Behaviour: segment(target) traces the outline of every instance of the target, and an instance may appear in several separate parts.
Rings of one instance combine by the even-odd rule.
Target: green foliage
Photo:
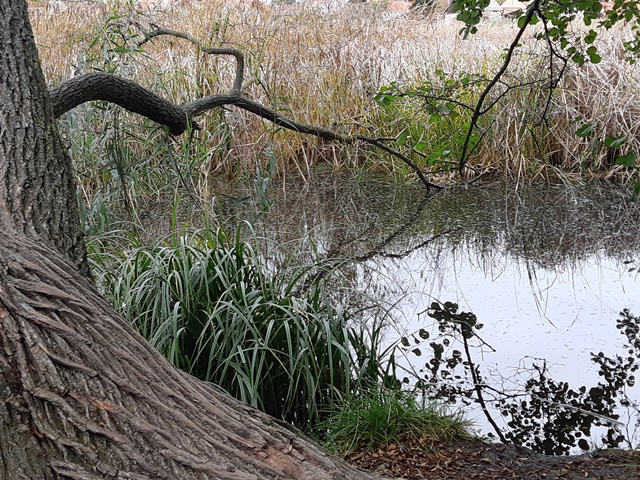
[[[374,389],[367,395],[357,398],[349,398],[324,422],[317,428],[317,435],[326,447],[332,451],[341,454],[373,450],[384,445],[408,443],[426,445],[431,439],[447,440],[468,435],[466,429],[471,425],[458,414],[450,413],[436,403],[421,401],[413,394],[394,389]]]
[[[447,171],[456,168],[465,142],[471,116],[471,106],[476,101],[482,81],[480,77],[461,72],[456,75],[437,69],[433,74],[433,79],[411,86],[403,85],[395,81],[381,87],[374,98],[385,113],[391,124],[395,124],[402,128],[398,133],[394,132],[396,147],[402,150],[429,173]],[[473,134],[470,145],[475,148],[480,139],[479,135]]]
[[[604,136],[598,131],[598,127],[592,123],[584,123],[575,132],[577,136],[590,141],[593,152],[601,149],[605,149],[615,164],[627,168],[631,173],[632,198],[635,200],[639,192],[640,180],[637,179],[640,174],[640,165],[638,165],[638,154],[634,151],[628,149],[627,143],[629,139],[627,135]]]
[[[542,67],[548,71],[548,80],[535,87],[540,90],[547,90],[545,104],[542,115],[545,121],[548,114],[553,90],[557,87],[569,60],[581,67],[586,63],[596,64],[602,61],[596,42],[599,34],[604,29],[609,29],[618,23],[629,24],[634,36],[633,40],[625,42],[625,48],[628,54],[627,60],[634,62],[634,56],[638,51],[639,40],[638,21],[640,14],[637,1],[616,0],[610,10],[604,13],[602,4],[596,0],[571,1],[532,0],[525,11],[519,13],[518,22],[518,32],[508,49],[501,66],[493,77],[485,81],[478,101],[472,104],[473,116],[467,127],[461,155],[459,156],[460,172],[464,168],[471,155],[475,151],[479,141],[486,132],[479,123],[481,118],[491,112],[498,103],[495,98],[499,99],[516,86],[506,86],[504,82],[508,67],[515,57],[516,51],[522,47],[525,29],[540,24],[534,33],[534,38],[547,47],[548,66]],[[462,30],[465,35],[476,33],[484,9],[489,3],[485,0],[454,0],[453,11],[458,13],[458,19],[466,25]],[[634,153],[628,153],[616,159],[615,164],[631,167],[635,166],[637,158]],[[586,125],[576,133],[583,137],[590,136],[592,126]],[[576,23],[582,23],[585,28],[576,28]],[[619,148],[615,145],[606,147],[612,149]],[[631,180],[637,191],[637,182]],[[538,121],[537,126],[541,125],[543,121]],[[524,81],[521,86],[528,85]]]
[[[477,33],[477,27],[483,15],[483,9],[490,5],[490,0],[458,0],[454,1],[451,9],[453,13],[457,13],[457,19],[466,25],[460,32],[465,35]]]
[[[319,284],[307,285],[308,275],[312,268],[294,268],[274,274],[268,272],[262,259],[243,239],[240,228],[232,238],[220,229],[172,235],[169,240],[150,247],[139,246],[105,262],[98,262],[97,281],[116,307],[148,341],[176,366],[204,380],[218,385],[237,398],[303,429],[323,419],[331,406],[345,396],[358,392],[360,385],[378,383],[382,358],[373,352],[379,351],[379,326],[368,332],[360,328],[350,327],[350,313],[331,301]]]
[[[545,27],[535,36],[540,39],[548,39],[560,47],[570,59],[581,66],[586,62],[599,63],[601,58],[594,43],[598,35],[598,28],[609,29],[619,23],[630,24],[635,34],[633,39],[623,42],[628,55],[627,60],[634,62],[639,51],[640,40],[638,28],[638,19],[640,19],[640,9],[637,0],[614,0],[611,8],[604,13],[602,3],[598,0],[583,0],[579,1],[567,0],[552,1],[548,0],[535,0],[530,2],[526,11],[519,13],[518,28],[523,29],[541,22]],[[457,19],[466,25],[462,30],[463,34],[476,33],[478,25],[489,0],[455,0],[452,9],[457,14]],[[578,33],[572,26],[577,20],[587,27],[595,27]]]

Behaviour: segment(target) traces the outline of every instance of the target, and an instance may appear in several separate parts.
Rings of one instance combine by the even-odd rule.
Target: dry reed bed
[[[479,73],[489,76],[497,70],[504,49],[517,31],[513,21],[488,21],[472,39],[462,40],[458,34],[460,24],[451,21],[433,20],[409,13],[388,13],[383,4],[313,3],[268,6],[258,3],[226,3],[213,0],[174,4],[165,10],[143,10],[132,2],[109,1],[99,4],[73,2],[73,6],[31,1],[31,14],[47,79],[54,83],[88,69],[85,58],[107,56],[120,74],[126,74],[179,103],[231,88],[234,64],[229,58],[207,56],[183,40],[162,38],[144,45],[146,54],[114,55],[102,50],[114,33],[105,28],[106,18],[117,14],[112,23],[132,19],[190,33],[207,45],[232,46],[242,50],[247,58],[245,91],[250,96],[302,122],[373,136],[397,135],[412,118],[392,120],[382,114],[372,97],[380,87],[393,81],[412,86],[433,78],[437,69],[455,76],[460,72]],[[598,43],[605,52],[602,63],[582,68],[572,66],[550,104],[550,122],[540,126],[538,116],[545,103],[544,93],[528,87],[511,91],[482,124],[492,128],[472,162],[476,167],[519,178],[558,173],[612,175],[625,169],[611,166],[616,154],[640,150],[637,138],[640,104],[637,93],[637,67],[623,62],[622,42],[630,32],[622,29],[604,34]],[[222,115],[213,113],[203,120],[202,151],[217,151],[217,155],[204,155],[200,169],[206,174],[216,171],[237,172],[239,167],[251,172],[256,161],[265,162],[266,152],[273,152],[282,172],[294,169],[306,177],[318,162],[327,161],[336,169],[380,168],[394,170],[389,160],[351,146],[326,145],[319,141],[283,131],[239,110],[231,109]],[[510,73],[510,82],[544,80],[544,46],[529,38],[525,53],[515,61]],[[605,136],[626,135],[630,138],[620,151],[611,152],[601,145]],[[585,139],[574,134],[582,123],[594,123],[596,135]],[[220,149],[220,138],[233,131],[233,142]],[[432,124],[418,117],[412,120],[423,122],[428,141]]]

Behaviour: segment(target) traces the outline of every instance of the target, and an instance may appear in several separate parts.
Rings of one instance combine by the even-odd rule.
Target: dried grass
[[[206,44],[238,47],[247,55],[246,94],[300,121],[351,133],[386,136],[398,134],[404,126],[382,115],[372,97],[380,87],[394,81],[409,85],[432,79],[436,69],[455,75],[459,72],[493,74],[499,64],[502,53],[517,29],[514,23],[505,19],[489,22],[469,41],[458,36],[459,23],[406,12],[388,12],[384,3],[305,2],[299,5],[274,4],[269,7],[257,1],[228,3],[212,0],[173,2],[165,9],[144,10],[135,3],[109,0],[105,3],[30,1],[31,14],[46,77],[54,84],[79,72],[91,54],[99,56],[105,40],[105,17],[116,14],[190,33]],[[612,164],[616,154],[640,150],[637,138],[640,103],[637,93],[637,67],[623,62],[621,45],[628,32],[620,29],[603,34],[599,46],[606,51],[602,63],[582,68],[572,67],[553,98],[547,126],[533,128],[538,110],[544,105],[544,95],[528,88],[512,91],[483,124],[491,126],[491,132],[471,162],[478,170],[489,170],[511,177],[522,178],[563,173],[613,176],[623,169]],[[278,172],[294,171],[306,178],[317,164],[326,162],[334,169],[394,169],[388,159],[381,159],[355,146],[330,145],[276,128],[233,107],[223,113],[205,117],[200,150],[217,153],[202,158],[201,173],[252,171],[256,162],[264,162],[267,150],[278,160]],[[146,53],[123,58],[122,71],[179,103],[231,88],[234,64],[229,59],[206,56],[181,40],[160,39],[145,45]],[[542,47],[529,39],[527,51],[510,72],[513,79],[535,79],[544,68],[537,59]],[[584,139],[576,137],[577,117],[596,126],[597,138]],[[628,141],[618,153],[601,146],[605,136],[628,135]],[[233,141],[223,150],[218,143],[227,130],[233,132]],[[430,124],[424,120],[425,138],[429,139]]]

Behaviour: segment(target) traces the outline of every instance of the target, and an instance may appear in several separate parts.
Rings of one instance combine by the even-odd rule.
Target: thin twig
[[[469,149],[469,145],[480,116],[482,115],[484,102],[495,86],[500,80],[507,70],[513,58],[515,50],[520,44],[520,40],[530,23],[534,15],[538,10],[541,0],[534,0],[532,4],[528,6],[523,24],[516,35],[509,48],[506,54],[505,60],[499,70],[493,78],[487,85],[481,94],[475,107],[465,140],[460,158],[459,171],[461,174],[464,169],[466,163],[470,155]]]

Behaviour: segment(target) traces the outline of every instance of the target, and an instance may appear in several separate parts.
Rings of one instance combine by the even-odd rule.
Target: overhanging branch
[[[144,116],[160,124],[168,126],[171,133],[175,135],[181,135],[187,128],[189,119],[183,108],[157,95],[149,90],[130,80],[107,73],[97,72],[75,77],[49,90],[49,94],[53,105],[54,116],[58,118],[79,105],[91,101],[101,100],[115,103],[130,111]]]
[[[286,129],[300,133],[315,136],[322,139],[347,144],[358,142],[366,143],[384,151],[405,163],[412,169],[427,189],[441,189],[441,186],[431,183],[427,178],[427,174],[410,158],[399,151],[385,144],[384,140],[358,135],[344,135],[332,130],[295,121],[258,102],[246,97],[242,92],[244,64],[244,56],[239,50],[231,48],[206,47],[189,34],[161,28],[146,32],[140,26],[135,25],[143,31],[145,38],[142,44],[156,37],[166,35],[184,39],[198,46],[203,52],[216,55],[233,55],[236,59],[236,74],[233,86],[230,92],[210,95],[179,106],[161,97],[130,80],[106,73],[91,73],[71,79],[49,90],[56,118],[87,101],[101,100],[115,103],[130,111],[144,116],[160,124],[168,126],[171,133],[175,135],[181,135],[190,124],[198,128],[193,119],[212,109],[232,105],[254,114]]]

